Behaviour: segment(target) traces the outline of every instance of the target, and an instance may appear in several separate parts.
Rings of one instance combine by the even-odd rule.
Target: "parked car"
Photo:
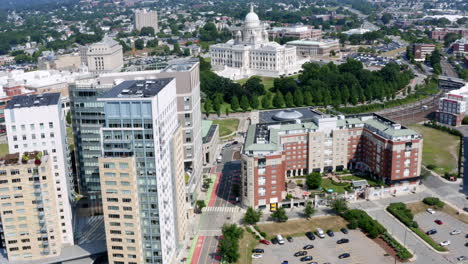
[[[434,221],[436,224],[441,225],[444,223],[440,220],[438,219]]]
[[[461,230],[454,230],[450,232],[450,235],[456,235],[461,234]]]
[[[306,256],[301,258],[300,257],[300,261],[305,262],[303,261],[308,261],[313,260],[313,257],[311,256]]]
[[[343,238],[339,240],[338,239],[337,244],[340,244],[349,243],[349,239]]]
[[[264,253],[264,249],[256,248],[252,250],[252,253]]]
[[[348,234],[349,232],[346,228],[342,228],[340,229],[343,234]]]
[[[339,254],[338,258],[341,259],[350,257],[350,254],[348,253],[344,253],[340,255]]]
[[[317,228],[316,231],[317,235],[321,238],[325,238],[325,236],[324,232],[321,228]]]
[[[267,240],[263,239],[259,241],[261,243],[266,245],[270,245],[270,242]]]
[[[452,243],[448,240],[442,242],[441,241],[440,246],[447,246],[451,244]]]
[[[464,207],[463,210],[466,212],[468,212],[468,207]]]
[[[285,243],[283,238],[282,235],[278,234],[276,237],[276,238],[278,242],[278,244],[283,245]]]
[[[431,208],[428,208],[426,211],[431,214],[434,214],[435,212],[435,210]]]
[[[310,244],[303,247],[304,250],[308,250],[314,248],[314,246]]]
[[[325,232],[329,235],[327,236],[334,237],[334,232],[331,230],[327,230],[327,232]]]
[[[303,256],[307,255],[307,251],[299,251],[295,253],[294,256],[296,257]]]
[[[457,261],[461,261],[468,260],[468,257],[466,256],[461,256],[457,258]]]
[[[259,259],[263,257],[262,254],[254,254],[253,253],[252,258],[256,259]]]
[[[276,245],[277,243],[278,245],[278,241],[276,237],[271,239],[271,243]]]
[[[306,232],[305,234],[308,239],[309,237],[309,240],[315,240],[316,239],[315,235],[311,232]]]
[[[437,233],[437,230],[436,229],[433,229],[429,230],[425,233],[428,235],[432,235]]]
[[[289,243],[290,241],[290,243],[294,241],[292,237],[289,236],[286,238]]]
[[[289,262],[288,261],[284,261],[280,264],[289,264]]]

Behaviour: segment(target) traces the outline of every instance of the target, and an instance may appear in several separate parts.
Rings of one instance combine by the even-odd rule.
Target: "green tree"
[[[311,93],[312,92],[306,91],[304,93],[304,104],[307,106],[311,106],[313,103],[313,101]]]
[[[213,107],[211,100],[208,98],[206,98],[204,104],[204,110],[207,116],[208,116],[211,111],[212,111]]]
[[[197,210],[201,213],[203,208],[206,207],[205,201],[203,200],[197,200],[196,204],[197,208]]]
[[[245,224],[250,225],[255,225],[258,221],[259,223],[262,213],[260,210],[256,210],[251,207],[248,207],[244,216],[243,221]]]
[[[447,33],[444,37],[444,45],[445,47],[449,47],[452,43],[456,41],[456,40],[461,38],[461,36],[462,35],[451,32],[449,33]]]
[[[233,96],[231,100],[231,108],[233,111],[237,111],[238,110],[240,106],[239,101],[237,97],[238,96]]]
[[[222,232],[223,238],[219,242],[219,253],[223,262],[232,263],[237,262],[240,256],[239,251],[239,241],[243,235],[243,229],[239,227],[235,224],[224,224],[222,228]]]
[[[249,78],[244,85],[244,88],[248,93],[260,95],[264,95],[266,92],[263,84],[261,79],[257,76],[253,76]]]
[[[143,27],[140,32],[140,36],[153,36],[155,35],[155,31],[153,27]]]
[[[66,116],[66,120],[68,125],[71,125],[72,121],[71,115],[71,111],[68,111]]]
[[[266,95],[262,97],[261,104],[263,109],[266,109],[271,108],[271,101],[269,96],[267,95]]]
[[[230,107],[228,106],[225,107],[225,112],[226,116],[229,116],[230,111]]]
[[[307,203],[304,209],[304,215],[308,218],[310,218],[315,212],[315,208],[313,207],[311,202],[307,202]]]
[[[287,107],[292,107],[296,106],[294,104],[294,99],[291,93],[292,92],[288,92],[285,97],[285,102]]]
[[[252,108],[253,109],[257,109],[259,108],[259,104],[260,104],[258,96],[255,93],[252,97],[251,95],[250,105]]]
[[[381,18],[381,19],[384,24],[388,24],[391,20],[392,19],[392,15],[389,13],[384,13]]]
[[[288,219],[288,217],[284,208],[280,207],[281,208],[277,208],[277,210],[271,214],[271,218],[276,221],[279,222],[286,222]]]
[[[304,97],[302,91],[299,89],[297,89],[294,93],[294,104],[299,107],[300,105],[301,107],[304,103]]]
[[[137,39],[134,44],[135,45],[135,49],[140,50],[144,49],[144,43],[143,39]]]
[[[248,111],[249,107],[250,109],[249,101],[246,95],[244,95],[241,97],[240,106],[244,112]]]
[[[348,206],[346,200],[343,198],[339,198],[331,201],[330,206],[333,210],[339,214],[341,214],[348,210]]]
[[[277,108],[282,108],[285,103],[283,95],[282,95],[281,91],[278,91],[275,95],[273,99],[273,106]]]
[[[318,172],[314,172],[312,173],[307,175],[306,178],[306,184],[309,190],[310,189],[317,189],[321,186],[322,182],[322,175]]]

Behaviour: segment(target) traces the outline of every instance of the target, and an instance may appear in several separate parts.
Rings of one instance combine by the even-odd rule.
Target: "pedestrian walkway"
[[[205,213],[210,212],[220,212],[231,213],[242,212],[243,209],[239,207],[233,207],[235,206],[227,207],[216,207],[212,206],[214,207],[206,207],[201,210]]]

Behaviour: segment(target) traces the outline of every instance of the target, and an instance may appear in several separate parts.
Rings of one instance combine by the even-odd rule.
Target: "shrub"
[[[252,226],[254,227],[254,229],[260,233],[261,233],[261,232],[260,228],[256,225]]]
[[[396,250],[397,254],[398,257],[402,260],[406,260],[412,258],[413,256],[410,252],[397,241],[388,233],[386,232],[384,232],[381,236],[382,239],[390,246]]]
[[[435,197],[427,197],[423,199],[423,203],[424,203],[431,206],[436,206],[438,208],[443,208],[445,204],[445,203],[440,200],[439,198]]]
[[[437,166],[432,164],[428,164],[426,167],[427,169],[432,170],[436,169],[437,167]]]
[[[352,219],[348,225],[349,230],[350,229],[354,229],[358,228],[358,221],[355,219],[353,219],[353,221]]]
[[[260,232],[260,235],[265,238],[267,237],[267,233],[263,232]]]

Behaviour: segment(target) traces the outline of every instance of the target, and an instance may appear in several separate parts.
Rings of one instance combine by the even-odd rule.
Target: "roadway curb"
[[[199,235],[195,235],[193,239],[189,253],[187,259],[185,263],[188,264],[190,264],[192,260],[193,254],[195,250],[196,245],[198,240]]]
[[[450,252],[449,250],[442,252],[438,251],[435,249],[420,237],[405,225],[390,213],[385,208],[384,210],[386,214],[387,214],[402,226],[406,229],[418,239],[422,242],[430,249],[435,252],[439,254],[449,254]],[[400,240],[399,242],[401,243]],[[413,255],[415,255],[414,253]]]

